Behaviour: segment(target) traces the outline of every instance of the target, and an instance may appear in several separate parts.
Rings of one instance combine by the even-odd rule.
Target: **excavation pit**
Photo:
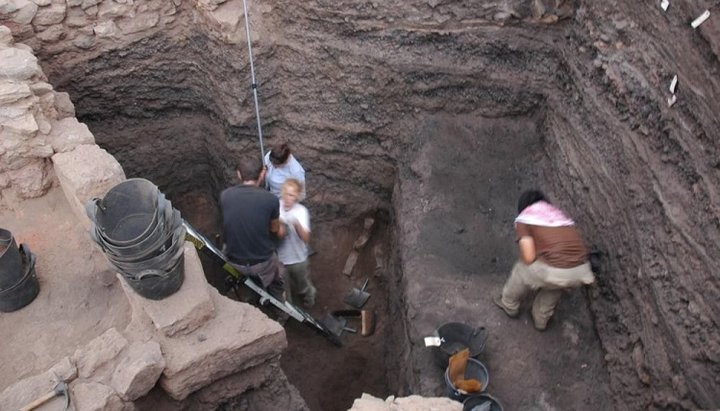
[[[450,2],[360,3],[287,2],[251,3],[253,38],[266,146],[288,140],[308,172],[308,200],[315,231],[313,273],[321,288],[315,313],[340,308],[342,296],[368,276],[379,327],[373,336],[344,335],[349,344],[339,349],[290,322],[281,367],[312,410],[347,409],[363,391],[376,395],[443,395],[442,373],[421,341],[443,323],[457,322],[486,327],[490,336],[481,359],[493,376],[492,394],[509,409],[605,409],[609,397],[617,409],[713,409],[718,405],[718,333],[717,238],[720,234],[715,208],[718,148],[712,137],[717,111],[717,28],[711,18],[693,32],[686,25],[698,12],[689,5],[674,5],[669,14],[633,2],[489,2],[481,6]],[[241,153],[259,153],[242,16],[238,1],[104,2],[97,5],[34,4],[9,15],[12,35],[31,46],[55,90],[69,92],[76,111],[59,94],[53,103],[47,84],[32,84],[38,102],[34,145],[0,155],[25,173],[0,171],[4,202],[17,193],[35,198],[2,209],[0,226],[9,227],[38,253],[39,303],[53,303],[41,316],[31,310],[0,318],[3,330],[24,325],[23,332],[7,333],[0,387],[48,369],[57,360],[109,327],[123,328],[130,320],[128,303],[101,262],[85,255],[89,244],[56,186],[42,196],[54,179],[48,155],[63,149],[44,141],[54,119],[76,116],[90,127],[98,143],[118,159],[129,177],[145,177],[158,184],[189,221],[214,241],[219,233],[218,192],[233,183],[232,161]],[[516,257],[512,225],[518,192],[537,185],[574,217],[586,240],[604,253],[597,288],[565,295],[546,333],[535,333],[527,315],[511,321],[491,304]],[[377,226],[350,279],[341,272],[365,218],[374,216]],[[680,79],[677,104],[668,108],[666,83],[677,72]],[[148,407],[171,407],[158,387],[141,404]],[[205,267],[209,283],[222,290],[224,273]],[[248,409],[258,388],[225,408]],[[72,268],[79,261],[89,274],[72,284]],[[46,240],[63,236],[77,240],[57,249]],[[11,126],[25,131],[35,126],[28,120]],[[61,325],[72,317],[72,334]],[[35,8],[38,16],[22,23]],[[72,294],[71,302],[57,300]]]

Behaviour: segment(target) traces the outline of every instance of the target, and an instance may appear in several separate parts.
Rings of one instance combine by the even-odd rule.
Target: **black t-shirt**
[[[265,190],[252,186],[239,185],[227,189],[222,192],[220,198],[220,203],[223,219],[224,238],[226,249],[226,254],[232,261],[253,260],[267,260],[277,248],[269,230],[271,221],[279,218],[279,201],[277,197]]]

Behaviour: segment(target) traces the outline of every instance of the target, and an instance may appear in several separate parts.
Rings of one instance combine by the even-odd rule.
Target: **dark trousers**
[[[230,261],[230,264],[238,270],[242,274],[249,277],[257,282],[273,296],[283,302],[284,281],[283,278],[284,266],[279,260],[276,253],[273,253],[271,257],[267,260],[253,265],[243,265]]]

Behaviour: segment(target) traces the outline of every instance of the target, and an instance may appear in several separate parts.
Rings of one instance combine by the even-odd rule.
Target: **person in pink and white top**
[[[535,328],[541,331],[546,329],[548,322],[552,316],[564,289],[572,288],[593,284],[595,279],[588,261],[588,251],[573,221],[561,210],[549,202],[540,190],[528,190],[521,194],[518,204],[518,215],[515,221],[516,240],[518,244],[520,256],[502,290],[502,295],[494,298],[493,302],[512,318],[517,317],[522,299],[531,291],[538,290],[531,309]]]

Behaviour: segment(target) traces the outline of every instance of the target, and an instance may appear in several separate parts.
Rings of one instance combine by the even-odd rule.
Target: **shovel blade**
[[[368,292],[357,289],[358,288],[353,288],[348,295],[345,296],[344,301],[348,305],[357,309],[362,309],[367,302],[370,296]]]

